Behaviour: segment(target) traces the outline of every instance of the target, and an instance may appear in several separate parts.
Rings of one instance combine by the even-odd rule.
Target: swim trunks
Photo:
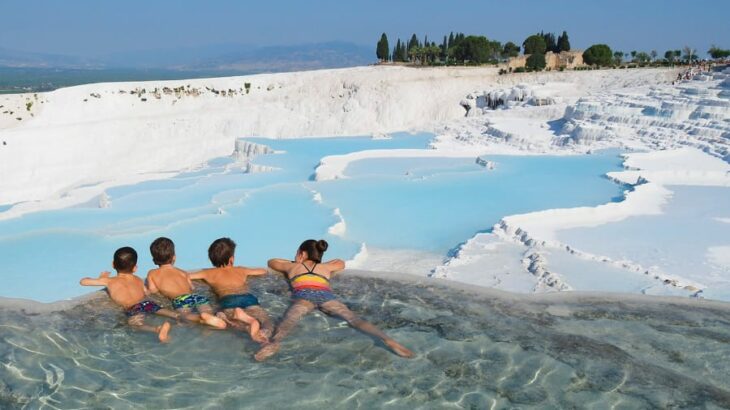
[[[160,310],[161,306],[152,301],[147,300],[143,300],[143,301],[136,304],[127,309],[125,313],[129,317],[135,316],[141,314],[147,314],[154,313]]]
[[[336,299],[336,297],[331,291],[327,290],[322,290],[310,289],[307,288],[303,289],[299,289],[292,292],[292,298],[296,300],[305,300],[310,302],[318,306],[326,302],[331,301]]]
[[[250,306],[260,305],[257,297],[249,293],[239,294],[228,295],[221,298],[219,302],[221,309],[231,309],[239,307],[244,309]]]
[[[175,310],[183,308],[192,309],[196,308],[201,305],[205,305],[210,303],[209,299],[205,296],[192,293],[194,294],[184,294],[172,299],[172,306]]]

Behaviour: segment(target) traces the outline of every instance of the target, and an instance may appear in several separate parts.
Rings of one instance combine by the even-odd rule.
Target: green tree
[[[390,50],[387,38],[387,34],[383,33],[380,40],[377,45],[376,49],[376,53],[377,57],[381,62],[386,61],[390,59]]]
[[[675,56],[674,55],[674,51],[672,50],[667,50],[664,55],[665,60],[670,63],[673,63],[674,61]]]
[[[512,42],[508,42],[504,44],[501,55],[503,58],[514,57],[518,56],[520,51],[520,47],[514,43]]]
[[[641,64],[644,64],[650,61],[651,59],[650,55],[645,52],[641,51],[643,52],[638,52],[635,56],[634,61],[635,61]]]
[[[691,64],[693,60],[697,59],[696,50],[686,45],[683,49],[684,55],[684,59],[690,63]]]
[[[419,42],[417,38],[415,32],[408,43],[407,48],[408,53],[410,54],[411,49],[419,46]]]
[[[614,64],[616,65],[620,65],[622,62],[624,54],[622,51],[617,51],[613,53],[614,59]]]
[[[724,49],[722,49],[714,45],[712,45],[712,46],[708,51],[707,53],[714,59],[726,59],[726,58],[730,57],[730,50]]]
[[[539,36],[542,36],[545,41],[546,49],[546,51],[556,52],[560,52],[556,50],[558,50],[556,41],[555,36],[553,33],[545,33],[541,32]]]
[[[681,56],[681,50],[675,50],[673,51],[675,59],[675,60],[679,59]]]
[[[392,53],[392,61],[395,62],[400,61],[399,59],[401,52],[400,50],[402,46],[400,38],[399,37]]]
[[[525,54],[544,54],[546,51],[546,44],[544,38],[540,35],[533,35],[526,38],[522,45]]]
[[[526,61],[526,67],[530,70],[537,71],[541,71],[545,68],[546,64],[545,55],[540,53],[534,53],[529,56]]]
[[[445,62],[447,58],[448,54],[448,40],[446,35],[444,35],[443,42],[441,47],[440,60]]]
[[[610,65],[612,60],[613,55],[610,47],[604,44],[595,44],[585,50],[583,54],[583,58],[585,63],[589,65],[593,65],[604,66]]]
[[[630,52],[632,58],[632,62],[635,62],[636,60],[637,51],[635,50],[634,50]]]
[[[652,50],[650,53],[652,61],[657,59],[658,54],[656,50]]]
[[[567,33],[566,31],[563,31],[562,35],[558,37],[558,41],[557,44],[558,52],[566,51],[570,51],[571,48]]]
[[[468,36],[458,42],[457,46],[453,49],[453,54],[456,60],[465,62],[467,61],[479,64],[486,63],[492,58],[494,50],[494,43],[489,41],[485,36]]]

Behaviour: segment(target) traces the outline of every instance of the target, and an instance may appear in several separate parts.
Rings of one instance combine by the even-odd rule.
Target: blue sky
[[[0,22],[0,47],[17,50],[91,56],[127,51],[206,46],[216,44],[285,45],[338,40],[374,46],[381,32],[387,32],[393,44],[396,37],[406,38],[415,32],[421,37],[425,34],[439,42],[445,32],[454,31],[484,35],[491,39],[521,43],[526,36],[540,30],[556,32],[567,30],[574,48],[583,48],[602,41],[621,51],[657,49],[661,55],[667,49],[677,49],[687,45],[698,48],[702,57],[712,43],[730,49],[730,0],[675,0],[547,1],[529,0],[473,1],[421,0],[417,1],[297,0],[234,1],[148,0],[78,0],[74,1],[2,0]]]

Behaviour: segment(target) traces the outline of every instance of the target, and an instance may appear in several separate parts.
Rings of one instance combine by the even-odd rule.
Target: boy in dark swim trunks
[[[79,282],[83,286],[105,286],[110,297],[114,302],[123,307],[128,318],[128,324],[136,329],[157,333],[160,342],[169,342],[170,323],[165,322],[160,326],[151,326],[144,323],[145,315],[150,314],[155,314],[166,317],[178,319],[179,315],[172,311],[162,308],[154,302],[146,299],[147,293],[143,280],[133,274],[137,271],[137,253],[132,247],[124,247],[117,250],[114,254],[113,266],[117,273],[116,277],[111,277],[109,272],[102,272],[98,278],[84,278]]]
[[[248,291],[247,280],[248,276],[257,276],[267,274],[267,269],[252,269],[234,266],[234,257],[236,244],[229,238],[219,238],[209,246],[209,259],[215,267],[191,273],[189,277],[194,280],[201,280],[207,283],[218,296],[220,306],[224,314],[218,316],[225,319],[230,324],[236,326],[238,322],[248,329],[252,339],[260,343],[266,342],[273,329],[273,325],[266,311],[260,306],[257,298]]]
[[[154,240],[150,246],[150,250],[154,263],[160,267],[150,270],[147,276],[147,287],[151,293],[159,293],[171,300],[174,311],[181,313],[182,318],[190,322],[202,324],[218,329],[223,329],[227,327],[226,322],[215,316],[208,300],[205,296],[194,293],[192,283],[186,272],[174,266],[176,257],[174,243],[169,238],[161,237]]]

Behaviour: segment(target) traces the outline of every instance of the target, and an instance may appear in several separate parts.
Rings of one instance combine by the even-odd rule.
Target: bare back
[[[201,279],[205,281],[219,297],[236,294],[248,293],[247,276],[248,278],[250,269],[239,267],[222,267],[216,268],[206,269],[197,274],[192,275],[194,279]]]
[[[106,287],[110,298],[116,303],[126,308],[128,308],[140,302],[145,299],[146,295],[142,279],[132,274],[125,273],[109,278]]]
[[[171,265],[164,265],[159,268],[151,270],[148,275],[148,285],[153,292],[157,290],[169,299],[173,299],[179,296],[192,293],[193,289],[190,280],[184,271]]]
[[[315,273],[321,275],[327,279],[331,279],[331,275],[337,271],[327,263],[318,263],[308,260],[301,263],[291,263],[287,270],[284,272],[289,280],[299,275],[306,273]]]

